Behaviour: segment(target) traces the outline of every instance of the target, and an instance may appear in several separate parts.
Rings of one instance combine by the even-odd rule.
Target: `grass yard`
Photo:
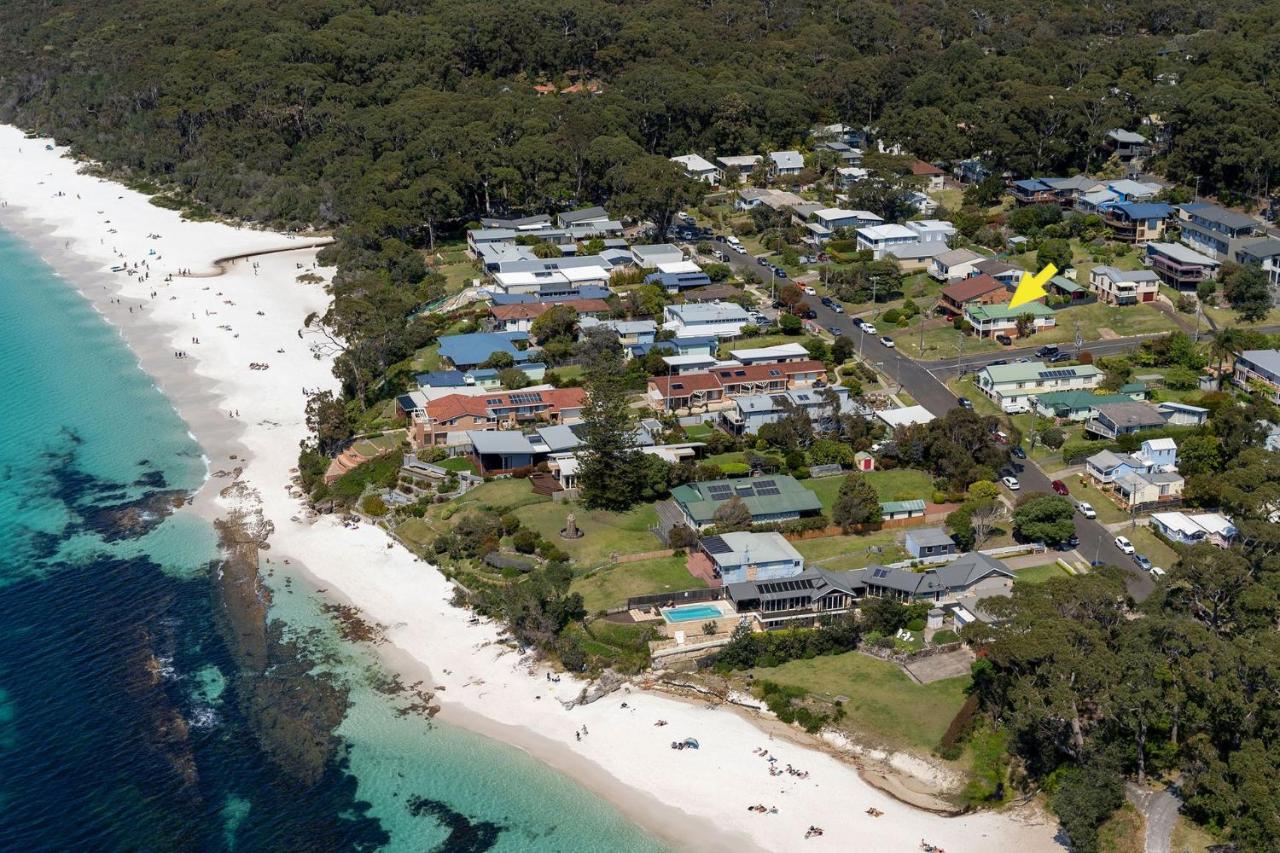
[[[745,464],[745,453],[741,451],[732,451],[725,453],[710,455],[704,461],[708,463],[723,466],[727,464]]]
[[[1177,553],[1154,533],[1145,526],[1140,526],[1135,529],[1126,528],[1118,531],[1116,535],[1123,535],[1130,539],[1139,553],[1148,557],[1154,564],[1167,570],[1179,559]]]
[[[473,506],[477,508],[487,506],[499,514],[532,504],[551,503],[551,498],[533,493],[529,480],[509,478],[488,482],[443,505],[446,509]]]
[[[355,451],[366,457],[371,457],[392,451],[398,448],[406,435],[406,431],[401,429],[387,432],[381,435],[358,440],[351,446]]]
[[[1184,816],[1179,815],[1175,824],[1171,841],[1171,850],[1175,853],[1205,853],[1219,843],[1210,833]]]
[[[943,360],[956,358],[957,353],[968,354],[992,352],[1002,348],[993,338],[981,338],[959,332],[949,325],[926,329],[924,336],[924,346],[922,352],[918,320],[906,328],[889,329],[888,333],[894,340],[897,347],[910,357],[928,360]]]
[[[863,536],[837,536],[816,538],[797,541],[791,544],[804,556],[808,566],[815,566],[834,571],[845,571],[864,567],[872,563],[890,563],[905,560],[908,556],[898,543],[896,531],[881,531]]]
[[[684,427],[684,431],[687,438],[691,441],[704,441],[712,435],[714,428],[704,423]]]
[[[469,458],[460,456],[446,459],[436,463],[439,467],[449,471],[464,472],[474,474],[476,473],[476,468],[473,462]]]
[[[781,684],[804,688],[818,698],[834,701],[837,696],[846,697],[844,704],[846,716],[841,725],[864,738],[882,742],[892,747],[904,747],[927,752],[934,748],[964,701],[970,677],[948,679],[925,685],[916,685],[896,665],[854,652],[793,661],[774,668],[757,668],[752,673],[756,679],[768,679]]]
[[[874,470],[863,475],[876,490],[882,501],[902,500],[919,498],[929,501],[933,492],[933,479],[928,473],[913,469]],[[824,512],[829,514],[835,501],[844,478],[839,476],[803,481],[803,484],[817,495],[822,503]]]
[[[575,578],[570,590],[582,594],[587,611],[593,613],[617,606],[624,606],[628,597],[667,592],[674,592],[705,587],[705,581],[688,574],[685,556],[675,556],[618,565],[603,569],[586,576]]]
[[[720,346],[719,356],[725,359],[729,358],[729,351],[737,349],[760,348],[775,346],[780,344],[797,343],[803,344],[808,336],[803,334],[790,335],[780,334],[774,334],[758,335],[736,338],[729,342]]]
[[[412,367],[416,372],[427,372],[441,369],[441,360],[438,352],[439,348],[439,344],[432,344],[428,346],[417,350],[411,361]]]
[[[1131,803],[1126,802],[1098,828],[1098,849],[1116,853],[1144,853],[1146,846],[1145,835],[1146,831],[1145,820]]]
[[[580,365],[563,365],[549,369],[564,381],[569,381],[582,378],[585,369]]]
[[[975,412],[981,415],[998,415],[1002,414],[999,407],[977,387],[975,380],[975,374],[969,374],[963,377],[953,378],[946,383],[949,389],[958,396],[966,397],[973,403]]]
[[[1016,583],[1031,584],[1039,584],[1055,578],[1062,578],[1071,577],[1068,573],[1055,563],[1014,570]]]
[[[523,506],[513,513],[527,526],[568,553],[576,564],[585,568],[602,564],[614,553],[624,554],[653,551],[663,547],[650,528],[657,524],[657,514],[652,504],[639,506],[625,513],[618,513],[600,510],[587,510],[572,502],[557,503],[544,498],[542,502]],[[561,540],[559,533],[565,526],[566,517],[570,512],[574,513],[577,526],[585,535],[576,540]]]
[[[438,534],[428,521],[418,518],[409,518],[394,529],[397,534],[411,545],[421,550],[428,550]]]

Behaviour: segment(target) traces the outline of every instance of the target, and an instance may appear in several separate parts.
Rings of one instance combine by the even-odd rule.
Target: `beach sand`
[[[567,711],[561,703],[579,695],[584,683],[567,676],[552,684],[531,660],[497,643],[497,626],[469,624],[469,613],[450,606],[452,587],[442,575],[371,525],[349,530],[333,517],[311,518],[289,486],[304,428],[304,389],[337,389],[322,337],[300,331],[306,314],[323,311],[329,301],[323,286],[296,281],[304,271],[327,277],[333,270],[313,269],[316,240],[212,223],[191,223],[117,184],[79,173],[78,164],[10,126],[0,128],[0,222],[29,241],[116,326],[189,425],[208,456],[211,478],[194,500],[195,509],[211,519],[238,509],[259,514],[274,527],[267,557],[303,568],[335,599],[353,604],[383,630],[383,658],[410,683],[421,678],[436,686],[441,719],[516,745],[617,804],[630,818],[678,848],[704,850],[735,849],[915,850],[923,837],[949,851],[1053,850],[1056,826],[1034,809],[948,818],[910,808],[865,782],[853,766],[824,752],[772,737],[745,716],[636,688]],[[809,776],[769,776],[767,759],[752,752],[761,747]],[[285,249],[227,265],[219,276],[215,258]],[[673,751],[670,742],[697,737],[701,749]],[[777,807],[778,814],[756,814],[747,808],[756,803]],[[164,280],[181,268],[208,275]],[[804,839],[810,824],[824,828],[823,836]],[[885,812],[879,819],[864,814],[872,806]],[[127,261],[131,274],[109,271]],[[268,370],[251,370],[250,363],[269,363]]]

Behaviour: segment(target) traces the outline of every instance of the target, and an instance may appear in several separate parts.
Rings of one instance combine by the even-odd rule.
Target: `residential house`
[[[597,327],[609,329],[616,334],[619,342],[624,348],[639,344],[648,344],[656,342],[657,324],[651,320],[598,320],[590,318],[583,318],[579,323],[579,328],[583,331]]]
[[[930,196],[925,193],[918,191],[910,191],[907,195],[907,203],[919,214],[925,216],[931,216],[938,210],[939,206],[937,202]]]
[[[698,549],[710,559],[715,573],[726,585],[735,583],[776,580],[793,577],[802,573],[805,566],[804,558],[780,533],[740,531],[705,537],[698,544]]]
[[[881,509],[882,519],[886,521],[904,520],[924,517],[926,510],[926,505],[924,499],[911,499],[907,500],[881,502]]]
[[[1151,241],[1158,241],[1164,236],[1167,219],[1171,215],[1173,208],[1166,204],[1147,202],[1123,202],[1104,206],[1102,212],[1104,222],[1111,230],[1115,239],[1132,244],[1143,245]]]
[[[854,229],[867,226],[882,224],[884,219],[874,213],[866,210],[849,210],[838,208],[823,208],[813,214],[813,220],[833,232],[839,229]]]
[[[1009,187],[1010,193],[1017,203],[1024,205],[1056,203],[1062,201],[1058,189],[1041,179],[1035,178],[1012,181]]]
[[[987,259],[974,263],[976,273],[989,275],[1004,284],[1012,290],[1017,286],[1026,271],[1021,267],[999,259]]]
[[[654,244],[652,245],[633,245],[631,250],[635,265],[642,269],[656,269],[662,264],[668,264],[681,262],[685,260],[684,252],[680,247],[673,244]]]
[[[775,364],[810,360],[811,356],[808,351],[803,345],[796,343],[789,343],[759,348],[749,348],[730,350],[729,354],[732,359],[744,365],[755,364]]]
[[[829,431],[834,425],[836,416],[853,411],[848,389],[836,386],[822,390],[794,389],[781,392],[742,396],[735,396],[732,400],[733,407],[720,412],[720,425],[732,435],[758,434],[761,427],[780,420],[796,409],[806,412],[816,432]],[[828,398],[833,395],[835,404]]]
[[[870,173],[868,169],[855,166],[843,166],[836,169],[836,178],[837,184],[841,189],[846,189],[858,182],[867,178]]]
[[[1146,263],[1157,275],[1163,281],[1181,291],[1195,291],[1199,283],[1214,278],[1221,266],[1221,262],[1179,243],[1151,242],[1146,245]]]
[[[1270,349],[1266,350],[1245,350],[1236,356],[1231,380],[1239,387],[1245,389],[1260,388],[1273,402],[1280,402],[1280,350]]]
[[[1198,426],[1206,423],[1209,413],[1207,408],[1176,402],[1162,402],[1157,404],[1156,409],[1165,419],[1167,424],[1174,426]]]
[[[866,596],[874,596],[912,603],[923,602],[941,603],[954,601],[963,595],[975,593],[989,595],[1006,593],[1014,580],[1014,574],[1000,561],[980,552],[970,552],[943,566],[918,572],[907,569],[891,568],[873,564],[862,570]]]
[[[692,261],[679,261],[679,262],[659,264],[656,272],[650,273],[645,277],[645,283],[658,286],[668,293],[675,294],[695,288],[709,285],[711,281],[709,276],[702,268]]]
[[[985,260],[985,256],[966,248],[958,248],[936,256],[932,259],[929,270],[929,275],[939,281],[947,282],[966,278],[977,274],[975,264]]]
[[[1077,175],[1072,177],[1056,178],[1042,178],[1041,181],[1049,186],[1054,190],[1058,200],[1065,204],[1076,205],[1083,196],[1104,189],[1106,185],[1101,182],[1083,175]]]
[[[791,192],[769,188],[760,188],[750,187],[738,190],[735,206],[738,210],[749,210],[758,206],[766,206],[773,210],[793,209],[806,204],[805,198]]]
[[[943,189],[946,175],[945,171],[931,164],[917,160],[911,166],[912,175],[927,179],[926,189],[931,192],[939,191]]]
[[[1025,315],[1030,315],[1032,319],[1032,333],[1056,325],[1055,311],[1040,302],[1031,302],[1010,310],[1008,303],[968,305],[964,311],[965,319],[980,337],[992,337],[999,334],[1005,334],[1012,338],[1019,336],[1017,327],[1019,318]]]
[[[827,157],[834,155],[842,165],[855,166],[861,162],[863,155],[862,150],[842,141],[819,142],[815,147],[815,151],[820,153],[828,152]]]
[[[1135,202],[1150,201],[1164,189],[1161,184],[1150,182],[1141,182],[1130,179],[1119,179],[1107,183],[1107,189],[1116,195],[1120,202]]]
[[[1280,289],[1280,239],[1270,238],[1264,238],[1249,243],[1237,251],[1236,259],[1239,263],[1259,266],[1266,275],[1269,283],[1274,291]]]
[[[1165,420],[1155,408],[1149,404],[1141,402],[1107,403],[1096,407],[1096,415],[1085,423],[1085,431],[1105,438],[1113,439],[1120,435],[1129,434],[1166,425]]]
[[[501,218],[487,217],[480,220],[482,228],[491,229],[505,229],[528,232],[541,231],[551,229],[553,220],[549,214],[538,214],[520,218]]]
[[[577,300],[595,299],[606,300],[614,294],[609,288],[601,285],[582,285],[569,288],[547,287],[532,293],[507,293],[490,291],[488,297],[493,305],[525,304],[538,302],[555,303]]]
[[[683,523],[696,531],[715,524],[715,511],[735,497],[742,500],[751,515],[752,524],[779,522],[820,514],[822,506],[816,494],[788,475],[773,475],[766,477],[704,481],[680,485],[671,490],[671,499]]]
[[[1130,397],[1122,394],[1097,394],[1086,390],[1049,392],[1035,395],[1030,401],[1035,412],[1041,416],[1080,422],[1087,420],[1096,414],[1096,406],[1104,404],[1130,402]]]
[[[888,426],[890,430],[895,430],[900,427],[929,423],[936,418],[926,407],[919,405],[913,405],[889,409],[880,409],[875,411],[875,416]]]
[[[879,260],[895,248],[910,244],[919,244],[919,234],[910,228],[897,224],[885,224],[883,225],[864,227],[856,229],[857,251],[871,251],[875,259]]]
[[[460,444],[468,431],[490,431],[534,421],[565,423],[579,418],[585,395],[581,388],[556,389],[543,386],[515,391],[474,394],[450,394],[430,401],[422,408],[411,413],[409,434],[414,446],[432,445],[437,446]]]
[[[1088,289],[1082,286],[1073,279],[1063,275],[1055,275],[1047,284],[1047,291],[1051,295],[1067,298],[1072,304],[1085,302],[1091,299]]]
[[[947,221],[932,219],[924,219],[922,220],[911,220],[904,223],[905,227],[913,231],[917,234],[919,242],[931,244],[941,244],[945,246],[956,235],[957,231],[954,225]]]
[[[825,364],[812,360],[794,362],[742,365],[720,365],[705,372],[649,377],[647,389],[647,398],[650,406],[659,411],[706,410],[728,406],[730,398],[743,396],[780,394],[788,391],[812,388],[826,380]]]
[[[610,271],[601,263],[582,265],[571,263],[548,264],[540,262],[541,269],[510,270],[491,273],[492,283],[499,291],[510,294],[537,294],[548,290],[568,292],[586,285],[606,286],[610,278]]]
[[[722,177],[721,170],[698,154],[687,154],[673,157],[669,159],[681,166],[688,177],[713,185],[719,184]]]
[[[503,384],[500,377],[501,371],[494,368],[473,368],[464,374],[465,383],[470,386],[487,390],[497,390],[502,388]],[[525,362],[515,365],[512,369],[519,371],[525,377],[527,384],[535,385],[541,383],[545,376],[546,370],[546,365],[541,363]]]
[[[1185,484],[1184,478],[1176,472],[1155,472],[1151,473],[1133,473],[1117,478],[1114,484],[1114,494],[1125,509],[1142,510],[1163,504],[1175,504],[1181,500]]]
[[[820,141],[834,141],[841,142],[857,148],[866,146],[868,139],[868,133],[866,129],[861,129],[841,123],[811,127],[810,134],[813,139]]]
[[[1154,302],[1158,293],[1160,280],[1157,274],[1150,270],[1126,271],[1105,265],[1092,268],[1090,275],[1090,286],[1097,294],[1100,301],[1110,305],[1129,305]]]
[[[828,618],[850,612],[864,595],[863,570],[834,572],[818,568],[810,568],[797,575],[778,580],[746,581],[730,584],[725,587],[728,599],[739,615],[755,618],[765,630],[815,624],[821,618]]]
[[[714,355],[667,355],[662,357],[663,362],[667,364],[669,373],[673,375],[685,375],[695,373],[703,373],[720,363]]]
[[[751,323],[751,317],[745,309],[735,303],[725,302],[713,302],[702,304],[691,304],[669,305],[664,307],[664,327],[675,332],[676,337],[701,336],[714,336],[722,338],[736,337],[741,334],[742,326]]]
[[[1002,283],[989,275],[978,274],[951,283],[941,291],[937,306],[950,315],[955,316],[963,314],[966,307],[970,305],[1007,302],[1010,296],[1009,289]]]
[[[559,213],[557,217],[558,226],[565,228],[592,223],[608,223],[612,221],[606,209],[600,206],[593,206]]]
[[[725,176],[729,175],[731,170],[737,170],[739,184],[746,180],[762,160],[762,156],[757,154],[747,155],[722,156],[716,158],[716,165],[721,169],[721,174]]]
[[[461,388],[466,386],[465,374],[458,370],[438,370],[416,374],[414,380],[420,389],[426,389],[430,388],[443,389]]]
[[[934,257],[949,250],[945,242],[937,240],[902,243],[891,246],[886,249],[883,256],[894,260],[902,272],[906,273],[927,270],[931,264]]]
[[[528,341],[529,335],[524,332],[485,332],[459,335],[450,335],[439,338],[439,356],[448,363],[460,369],[466,369],[479,366],[486,362],[493,354],[501,352],[510,355],[515,363],[529,360],[531,352],[516,348],[515,343]]]
[[[527,302],[490,306],[488,312],[489,321],[494,331],[507,332],[530,332],[534,321],[548,310],[558,305],[564,305],[572,308],[577,312],[579,317],[599,317],[612,312],[609,304],[602,299],[572,299],[558,302]]]
[[[667,355],[715,355],[719,348],[719,339],[714,336],[689,336],[666,340],[632,344],[625,346],[631,358],[647,356],[650,352],[658,352]]]
[[[1096,388],[1103,375],[1100,369],[1091,364],[1062,367],[1050,366],[1041,361],[999,365],[988,365],[979,372],[977,383],[979,389],[1003,409],[1008,410],[1010,406],[1030,404],[1030,398],[1056,391],[1076,391]]]
[[[913,559],[926,559],[955,554],[958,550],[957,544],[951,536],[942,528],[919,528],[906,531],[904,547],[906,551]]]
[[[1221,548],[1228,548],[1239,532],[1230,518],[1218,513],[1186,514],[1182,512],[1154,512],[1150,518],[1151,527],[1169,540],[1185,545],[1191,545],[1207,542]]]
[[[717,376],[705,372],[674,375],[649,377],[647,385],[647,394],[649,403],[655,410],[668,412],[687,411],[707,411],[724,401],[724,391]]]
[[[804,170],[804,158],[798,151],[790,150],[769,152],[768,157],[771,174],[779,176],[799,175]]]
[[[1135,158],[1147,155],[1150,151],[1150,144],[1147,138],[1135,132],[1117,128],[1109,131],[1105,138],[1104,144],[1107,149],[1112,152],[1122,161],[1126,162]]]
[[[1217,260],[1232,260],[1241,248],[1259,233],[1260,224],[1252,217],[1208,203],[1192,203],[1178,206],[1181,242],[1201,253]]]
[[[1101,215],[1106,206],[1117,203],[1122,201],[1119,195],[1104,187],[1081,194],[1075,198],[1075,208],[1079,213]]]
[[[970,158],[955,163],[952,170],[953,175],[961,182],[969,184],[980,183],[987,178],[992,176],[993,169],[979,158]]]

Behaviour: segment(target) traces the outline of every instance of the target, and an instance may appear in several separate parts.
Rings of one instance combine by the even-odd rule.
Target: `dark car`
[[[779,267],[775,267],[775,272],[777,277],[783,279],[787,279],[788,275],[786,271]]]
[[[1064,482],[1060,480],[1055,480],[1051,482],[1051,488],[1057,495],[1066,496],[1069,494],[1069,490]]]
[[[1012,345],[1012,338],[1005,334],[998,334],[996,337],[997,342],[1003,345],[1007,346]]]
[[[962,408],[973,411],[973,402],[966,397],[959,397],[957,400],[958,405]]]
[[[1069,361],[1073,358],[1069,353],[1059,352],[1049,359],[1050,363],[1059,363]]]
[[[757,257],[756,261],[758,265],[767,267],[770,263],[763,257]]]
[[[999,359],[988,362],[989,366],[994,366],[1005,365],[1009,363],[1007,359]]]
[[[1058,346],[1054,345],[1044,345],[1037,349],[1035,355],[1040,358],[1046,358],[1058,354],[1059,350]]]
[[[1011,450],[1011,455],[1018,459],[1026,459],[1027,455],[1025,451],[1019,446],[1014,446]]]
[[[807,310],[797,315],[804,319],[813,320],[817,318],[817,314],[812,310]]]
[[[1077,535],[1073,534],[1067,539],[1059,543],[1057,547],[1059,551],[1069,551],[1079,546],[1079,539]]]

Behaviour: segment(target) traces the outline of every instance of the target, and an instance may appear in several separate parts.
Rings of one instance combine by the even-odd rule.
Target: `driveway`
[[[1180,804],[1175,788],[1159,789],[1144,788],[1132,783],[1126,783],[1126,797],[1145,818],[1146,828],[1145,849],[1147,853],[1172,853],[1172,834],[1179,816]]]

